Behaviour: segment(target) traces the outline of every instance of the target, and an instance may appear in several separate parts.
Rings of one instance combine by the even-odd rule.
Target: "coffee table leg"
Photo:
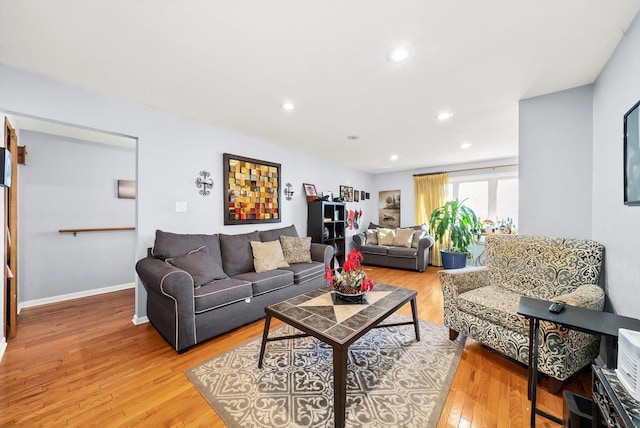
[[[265,320],[265,322],[263,336],[262,340],[258,366],[261,370],[263,364],[263,360],[266,347],[267,340],[270,326],[271,316],[267,313]]]
[[[347,353],[348,347],[341,348],[337,347],[333,347],[333,354],[334,388],[334,422],[335,428],[345,428],[346,410],[346,392],[347,386],[346,382],[347,374]]]
[[[415,332],[415,336],[417,341],[420,341],[420,337],[419,324],[418,316],[417,305],[415,297],[411,300],[411,305],[413,320]]]

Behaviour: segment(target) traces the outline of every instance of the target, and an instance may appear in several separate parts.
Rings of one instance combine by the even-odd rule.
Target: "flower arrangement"
[[[342,269],[336,269],[335,272],[329,267],[326,268],[325,278],[333,286],[336,291],[346,294],[357,294],[372,290],[374,286],[374,282],[366,276],[365,272],[361,267],[361,262],[364,258],[362,254],[354,248],[348,255],[343,265]]]

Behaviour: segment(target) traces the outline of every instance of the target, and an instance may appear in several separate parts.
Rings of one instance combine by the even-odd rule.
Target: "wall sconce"
[[[286,195],[286,200],[291,200],[294,193],[291,183],[286,183],[284,191],[285,197]]]
[[[198,174],[203,177],[198,177],[195,182],[197,187],[202,189],[198,193],[205,196],[210,194],[209,189],[213,188],[213,181],[211,178],[207,178],[211,175],[208,171],[203,170]]]

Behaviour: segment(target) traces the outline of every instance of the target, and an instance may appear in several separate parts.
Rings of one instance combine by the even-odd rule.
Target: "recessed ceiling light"
[[[444,121],[450,119],[453,115],[453,113],[448,111],[444,111],[437,114],[436,118],[441,121]]]
[[[467,149],[471,147],[472,145],[471,143],[467,142],[463,142],[460,146],[461,149]]]
[[[389,52],[387,56],[388,61],[395,63],[399,63],[405,61],[410,57],[412,52],[410,48],[402,46],[404,47],[398,47]]]
[[[394,161],[398,160],[398,156],[397,154],[393,154],[390,156],[390,160]]]
[[[347,139],[351,140],[355,140],[359,139],[359,136],[355,135],[351,135],[347,136]]]
[[[286,101],[288,102],[284,102],[280,105],[283,110],[290,111],[294,110],[296,107],[294,103],[292,102]]]

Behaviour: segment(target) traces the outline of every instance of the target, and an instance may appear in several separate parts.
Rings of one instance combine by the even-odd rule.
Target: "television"
[[[624,116],[624,205],[640,205],[640,100]]]
[[[11,152],[5,148],[0,148],[0,166],[2,167],[3,173],[0,177],[0,186],[5,187],[10,187],[11,185],[12,158]]]

